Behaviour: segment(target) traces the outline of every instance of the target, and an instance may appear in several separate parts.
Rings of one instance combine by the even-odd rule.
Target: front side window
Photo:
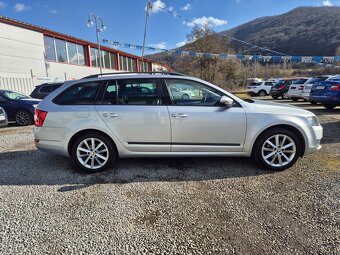
[[[221,106],[220,100],[223,95],[223,93],[213,88],[203,84],[194,81],[177,79],[166,79],[166,85],[171,99],[174,105],[199,106]]]
[[[74,85],[68,89],[54,100],[55,104],[66,105],[87,105],[94,104],[101,82],[89,82],[85,83],[82,83]]]

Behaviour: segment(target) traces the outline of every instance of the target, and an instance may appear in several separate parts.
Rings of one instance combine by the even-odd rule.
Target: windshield
[[[28,99],[31,98],[27,96],[17,92],[11,91],[4,91],[4,93],[3,93],[7,98],[12,99]]]
[[[306,79],[300,79],[293,81],[292,84],[303,84],[308,80]]]

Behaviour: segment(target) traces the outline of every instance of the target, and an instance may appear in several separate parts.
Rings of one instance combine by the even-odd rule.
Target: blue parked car
[[[317,103],[321,103],[325,108],[329,109],[333,109],[337,106],[340,106],[340,77],[338,76],[334,78],[326,81],[320,82],[315,83],[312,88],[310,95],[310,101],[313,101]]]
[[[27,96],[17,92],[8,90],[0,90],[0,105],[6,112],[8,117],[8,121],[15,121],[18,125],[23,126],[29,125],[33,124],[34,118],[34,112],[36,107],[40,102],[42,100],[33,99]]]

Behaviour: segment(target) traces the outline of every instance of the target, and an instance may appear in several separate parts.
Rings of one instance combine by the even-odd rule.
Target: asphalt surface
[[[282,172],[271,172],[258,167],[251,159],[237,158],[186,158],[164,159],[121,159],[116,166],[106,172],[88,175],[77,170],[69,159],[36,151],[33,141],[32,127],[8,127],[0,130],[0,254],[206,254],[340,254],[340,108],[329,110],[302,102],[292,103],[315,112],[318,116],[324,128],[323,148],[320,152],[304,157],[294,167]],[[277,100],[283,104],[290,101]]]

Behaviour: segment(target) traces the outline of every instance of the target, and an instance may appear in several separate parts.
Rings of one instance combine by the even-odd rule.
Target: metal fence
[[[0,89],[7,89],[12,90],[23,93],[23,94],[30,95],[31,93],[35,87],[34,82],[32,78],[14,78],[0,77]]]

